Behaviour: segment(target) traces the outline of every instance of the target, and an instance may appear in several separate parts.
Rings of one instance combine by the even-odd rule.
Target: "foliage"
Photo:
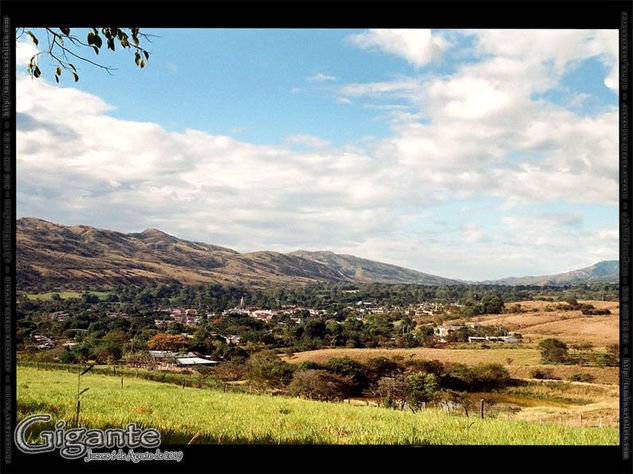
[[[111,68],[98,63],[87,57],[89,50],[98,56],[101,51],[108,50],[115,51],[117,43],[123,48],[134,52],[134,62],[140,69],[144,68],[150,55],[148,51],[140,46],[141,40],[149,41],[148,35],[140,33],[139,28],[91,27],[84,41],[67,27],[51,28],[44,28],[49,45],[31,57],[27,67],[28,74],[33,78],[39,78],[42,74],[39,64],[39,60],[42,55],[50,57],[54,63],[54,77],[58,84],[63,71],[67,71],[77,83],[79,77],[77,68],[71,61],[88,63],[110,72]],[[31,30],[19,29],[18,38],[24,34],[28,35],[35,46],[39,46],[39,39]]]
[[[566,343],[554,338],[549,338],[542,341],[538,345],[541,353],[542,363],[564,363],[568,358],[568,349]]]
[[[590,383],[595,381],[595,377],[593,375],[586,373],[573,373],[569,378],[570,381],[583,382],[585,382]]]
[[[343,399],[351,393],[352,387],[348,380],[344,377],[330,373],[324,370],[307,369],[295,372],[291,382],[288,387],[288,390],[291,395],[303,397],[316,400],[329,401],[333,401]]]
[[[251,356],[246,363],[246,374],[249,381],[258,386],[264,388],[282,388],[288,385],[292,379],[296,366],[283,361],[272,351],[261,351]]]
[[[439,389],[436,376],[433,374],[429,374],[421,372],[408,375],[404,379],[407,395],[406,401],[409,408],[415,412],[424,406],[435,397]]]
[[[184,336],[160,333],[151,337],[148,341],[147,345],[150,350],[157,350],[177,352],[177,351],[190,345],[190,340]]]

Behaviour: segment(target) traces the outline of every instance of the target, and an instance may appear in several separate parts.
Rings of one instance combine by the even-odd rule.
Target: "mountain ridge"
[[[260,287],[295,285],[318,283],[366,283],[444,285],[481,284],[512,285],[560,285],[577,282],[618,281],[618,261],[604,261],[581,269],[559,274],[531,277],[514,277],[474,282],[446,278],[395,265],[330,251],[315,251],[301,250],[285,253],[264,250],[241,253],[226,247],[181,239],[157,229],[147,229],[141,232],[125,233],[83,225],[63,226],[39,218],[27,217],[16,220],[18,286],[25,288],[37,287],[43,284],[59,288],[106,287],[129,284],[142,284],[150,282],[215,283],[224,285],[239,284]]]

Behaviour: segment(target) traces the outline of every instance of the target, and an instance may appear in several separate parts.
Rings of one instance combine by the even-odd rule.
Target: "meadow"
[[[484,419],[447,413],[437,407],[415,412],[377,407],[360,407],[342,403],[329,403],[277,396],[229,393],[219,390],[190,388],[129,377],[123,379],[109,375],[89,373],[81,377],[81,389],[89,388],[82,396],[80,425],[97,428],[122,427],[132,421],[144,427],[155,427],[161,432],[163,444],[185,444],[197,435],[195,444],[310,444],[459,445],[473,444],[490,445],[618,445],[619,429],[611,427],[575,427],[545,422],[520,421],[489,417]],[[77,374],[57,370],[38,370],[32,367],[19,367],[17,379],[18,419],[37,413],[50,413],[55,421],[63,419],[72,427],[76,406]]]

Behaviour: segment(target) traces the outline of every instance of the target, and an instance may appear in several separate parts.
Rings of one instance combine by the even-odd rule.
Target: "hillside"
[[[574,427],[490,418],[479,420],[466,432],[467,417],[452,415],[434,407],[417,412],[379,407],[365,408],[342,403],[332,403],[277,396],[223,392],[219,390],[188,388],[130,377],[126,377],[122,388],[120,377],[88,374],[82,377],[82,384],[91,389],[82,400],[81,420],[93,428],[117,427],[125,420],[159,429],[164,444],[185,444],[196,434],[196,444],[320,444],[407,445],[504,444],[617,445],[619,429],[608,427]],[[72,419],[76,410],[70,390],[76,385],[77,376],[60,370],[52,371],[38,370],[31,367],[20,367],[17,378],[18,420],[35,413],[55,413],[59,419]]]
[[[354,281],[366,283],[391,283],[437,285],[449,285],[460,284],[459,281],[449,279],[416,271],[393,265],[373,261],[349,255],[336,254],[328,251],[308,251],[300,250],[288,254],[311,260],[343,274]]]
[[[619,283],[619,263],[616,259],[610,261],[602,261],[588,267],[559,274],[536,276],[514,277],[510,277],[492,281],[486,281],[482,283],[505,285],[536,285],[540,286],[551,285],[567,285],[581,283],[595,283],[599,282],[610,283]]]
[[[25,289],[47,285],[60,288],[109,288],[119,285],[161,282],[240,284],[264,287],[275,285],[301,285],[319,282],[342,283],[362,282],[442,284],[454,284],[458,282],[397,267],[348,256],[333,256],[344,260],[345,264],[334,264],[303,256],[298,253],[285,254],[268,251],[239,253],[231,249],[203,243],[183,240],[154,229],[128,234],[85,226],[61,226],[37,218],[22,218],[17,221],[16,229],[17,247],[17,277],[19,287]]]

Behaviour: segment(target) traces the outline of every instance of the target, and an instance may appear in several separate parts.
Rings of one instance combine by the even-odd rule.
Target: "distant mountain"
[[[428,274],[389,264],[377,262],[349,255],[337,254],[327,251],[310,251],[300,250],[288,254],[316,262],[344,275],[353,281],[367,283],[391,283],[437,285],[454,285],[464,283],[459,281]]]
[[[202,283],[241,284],[263,287],[277,285],[300,285],[319,282],[342,283],[378,282],[389,283],[457,284],[458,282],[394,266],[348,256],[331,255],[328,259],[302,255],[300,251],[287,254],[268,251],[240,253],[230,249],[204,243],[182,240],[155,229],[126,234],[87,226],[61,226],[37,218],[22,218],[17,221],[16,229],[17,249],[17,282],[19,288],[34,288],[46,283],[50,286],[64,288],[112,287],[118,285],[179,281],[184,284]]]
[[[539,286],[552,285],[566,285],[584,283],[594,283],[598,282],[619,283],[619,262],[616,260],[602,261],[588,267],[559,274],[539,276],[510,277],[492,281],[486,281],[480,283],[517,286],[520,285],[535,285]]]
[[[24,289],[41,287],[44,283],[52,287],[73,289],[90,288],[109,288],[120,285],[160,282],[239,284],[261,287],[299,285],[314,283],[375,283],[398,284],[455,285],[469,283],[428,274],[398,266],[326,251],[297,251],[286,254],[269,251],[242,253],[223,247],[180,239],[155,229],[128,234],[81,225],[75,226],[63,226],[35,218],[22,218],[17,221],[16,231],[17,247],[17,287]],[[557,285],[598,282],[618,282],[618,261],[604,261],[583,269],[555,275],[528,277],[514,277],[476,283],[507,285]]]

